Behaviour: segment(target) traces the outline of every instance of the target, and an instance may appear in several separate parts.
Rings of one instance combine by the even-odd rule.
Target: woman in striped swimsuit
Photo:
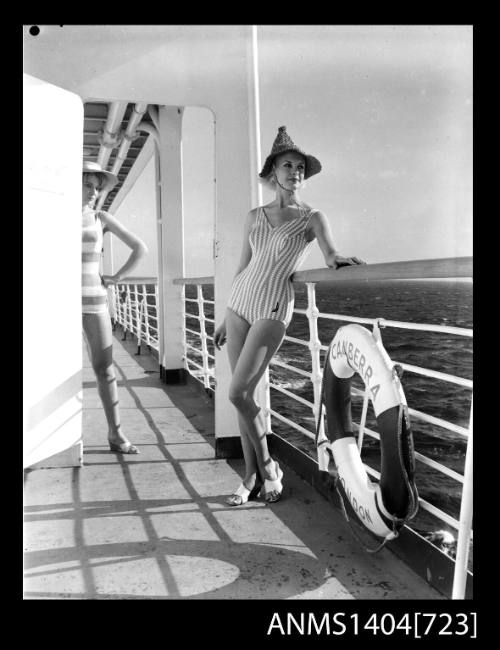
[[[281,126],[259,177],[262,181],[275,189],[276,197],[270,204],[251,210],[245,221],[243,248],[240,261],[232,287],[225,319],[213,337],[218,350],[227,341],[229,359],[233,374],[228,397],[237,410],[245,464],[245,476],[242,483],[227,500],[228,505],[239,506],[263,489],[266,501],[275,502],[281,498],[283,473],[277,462],[270,457],[263,415],[254,398],[254,392],[272,357],[280,346],[292,317],[294,302],[294,293],[290,277],[304,259],[315,238],[324,256],[326,265],[333,268],[364,263],[356,257],[344,258],[336,252],[327,218],[321,211],[312,209],[299,198],[299,191],[304,181],[321,170],[320,162],[297,147],[286,132],[286,127]]]
[[[104,211],[95,211],[93,207],[100,191],[113,188],[117,181],[116,176],[102,169],[98,163],[86,161],[83,163],[82,186],[82,324],[92,366],[96,375],[98,390],[103,406],[108,426],[108,440],[111,451],[132,454],[140,453],[137,447],[129,442],[121,430],[119,412],[117,386],[112,356],[112,331],[110,314],[108,309],[106,287],[116,284],[138,261],[147,251],[146,245],[108,213]],[[106,230],[113,233],[132,249],[130,256],[120,270],[114,276],[100,275],[99,269],[103,239],[103,234]]]

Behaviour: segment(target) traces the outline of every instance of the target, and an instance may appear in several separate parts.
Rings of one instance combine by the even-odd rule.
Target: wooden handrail
[[[173,284],[180,285],[203,285],[214,284],[214,276],[209,276],[205,277],[179,278],[173,280]]]
[[[130,276],[132,277],[127,277],[117,282],[117,284],[155,284],[159,281],[157,277],[136,277]]]
[[[417,260],[349,266],[338,269],[326,268],[326,267],[295,272],[291,278],[294,283],[316,282],[329,283],[359,280],[369,281],[378,280],[449,278],[472,278],[473,272],[473,258],[471,257],[444,258]],[[177,285],[206,285],[214,283],[214,276],[203,276],[201,277],[175,278],[172,282]],[[119,284],[156,284],[157,278],[153,277],[127,277],[119,282]]]
[[[472,257],[462,257],[458,258],[445,258],[360,265],[343,267],[339,269],[323,268],[300,271],[293,274],[292,279],[294,283],[316,282],[327,283],[360,280],[364,281],[430,278],[467,278],[472,277]]]
[[[295,283],[317,282],[324,283],[333,283],[358,280],[368,281],[383,280],[446,278],[472,278],[473,266],[473,258],[471,257],[445,258],[418,260],[349,266],[343,267],[339,269],[325,268],[310,269],[294,273],[291,279]],[[177,285],[198,284],[214,284],[214,276],[207,277],[177,278],[172,282]]]

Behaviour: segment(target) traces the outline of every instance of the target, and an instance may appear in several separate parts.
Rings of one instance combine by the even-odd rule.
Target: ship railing
[[[328,346],[322,345],[317,337],[317,319],[322,318],[353,323],[361,323],[375,327],[399,327],[411,330],[450,333],[467,337],[472,336],[472,330],[459,328],[392,321],[380,318],[359,318],[341,314],[320,313],[316,308],[314,283],[306,283],[308,292],[308,309],[294,309],[295,313],[306,315],[309,321],[311,339],[307,342],[287,335],[284,340],[307,347],[310,350],[313,372],[309,373],[301,369],[277,360],[272,360],[270,365],[280,366],[290,371],[309,378],[314,386],[314,402],[309,401],[272,382],[267,382],[267,386],[310,408],[313,412],[317,424],[322,378],[320,367],[320,351],[326,351]],[[468,546],[472,536],[472,464],[472,397],[468,429],[412,408],[408,408],[410,417],[433,424],[462,436],[467,442],[465,469],[463,475],[430,458],[419,452],[415,452],[415,458],[422,463],[455,480],[462,484],[461,516],[458,520],[424,499],[419,497],[419,506],[458,531],[457,541],[456,566],[461,558],[463,574],[461,580],[465,581],[467,573]],[[473,384],[471,380],[401,362],[395,358],[391,360],[406,371],[459,385],[472,390]],[[369,402],[369,392],[366,387],[364,391],[352,386],[352,396],[363,397],[363,402],[360,423],[352,422],[357,434],[358,447],[361,451],[365,434],[379,440],[379,434],[366,426],[366,421]],[[269,414],[312,440],[316,439],[316,433],[308,430],[275,410],[269,408]],[[380,480],[380,473],[364,463],[367,473]],[[324,435],[324,413],[320,425],[320,437]]]
[[[316,431],[311,431],[271,408],[271,391],[277,391],[311,409],[317,425],[322,382],[321,353],[328,349],[318,338],[318,319],[364,324],[378,329],[395,328],[449,334],[472,338],[473,330],[467,328],[399,321],[380,318],[363,318],[342,314],[322,313],[316,306],[316,285],[332,285],[345,282],[413,279],[472,278],[472,258],[447,258],[440,259],[346,267],[336,271],[326,268],[303,271],[294,274],[293,283],[307,286],[307,309],[295,308],[294,313],[306,316],[309,324],[309,341],[286,335],[285,340],[308,348],[311,364],[310,372],[275,359],[270,363],[307,378],[313,385],[313,403],[270,381],[268,372],[264,380],[266,395],[264,413],[269,431],[272,431],[271,417],[283,423],[314,441]],[[457,540],[452,598],[463,598],[466,586],[470,543],[472,539],[472,380],[406,363],[393,359],[404,371],[461,386],[471,391],[471,402],[468,428],[409,407],[410,417],[445,429],[461,436],[467,442],[463,475],[419,452],[415,454],[417,460],[461,484],[461,499],[459,520],[420,497],[420,507],[457,531]],[[184,338],[184,357],[186,370],[207,389],[211,391],[215,388],[214,356],[209,353],[207,342],[214,338],[206,332],[206,322],[215,327],[214,319],[205,316],[205,305],[214,305],[214,301],[205,299],[202,287],[215,283],[213,277],[175,279],[174,283],[183,286],[183,298],[185,305],[197,303],[198,315],[186,311],[185,332],[199,339],[199,347],[193,345]],[[137,327],[141,313],[149,315],[150,309],[137,311],[137,302],[144,301],[144,285],[153,284],[141,279],[140,283],[128,280],[119,284],[116,291],[122,296],[122,302],[117,310],[118,322],[142,340],[146,327]],[[366,426],[369,398],[368,391],[352,386],[352,395],[364,399],[359,423],[353,422],[357,433],[358,446],[361,452],[365,435],[379,440],[379,434]],[[196,298],[184,296],[188,284],[196,288]],[[380,474],[364,462],[367,473],[379,480]],[[156,341],[150,346],[157,349],[158,325],[156,321],[149,328],[156,333]],[[150,294],[157,303],[157,286],[155,278],[154,291]],[[188,319],[197,321],[199,330],[194,330]],[[320,435],[324,436],[324,420],[320,424]]]
[[[127,332],[136,337],[138,346],[137,354],[141,354],[141,347],[143,343],[149,348],[159,352],[159,331],[160,325],[158,321],[158,282],[156,277],[141,277],[139,278],[127,278],[114,285],[110,286],[108,293],[111,314],[114,326],[120,325],[123,332],[123,340],[126,340]]]
[[[174,280],[174,284],[180,285],[182,289],[182,298],[184,302],[185,323],[184,354],[185,369],[212,394],[215,389],[215,356],[209,352],[208,341],[210,341],[213,349],[214,336],[207,333],[207,322],[214,331],[215,327],[214,319],[207,316],[205,312],[205,305],[211,305],[211,312],[214,313],[214,300],[206,299],[203,293],[203,287],[209,285],[213,287],[214,283],[214,277],[197,277],[195,278],[184,278]],[[186,297],[186,289],[189,285],[196,288],[196,298]],[[198,313],[196,314],[186,308],[196,304]],[[189,343],[186,334],[190,334],[193,342],[197,341],[197,346]],[[199,329],[193,329],[196,325]]]
[[[472,278],[472,258],[448,258],[440,259],[346,267],[338,271],[324,268],[298,272],[293,277],[294,283],[307,286],[308,309],[295,308],[294,313],[306,316],[309,324],[309,341],[286,335],[285,340],[308,348],[311,364],[311,372],[273,358],[270,365],[284,368],[288,371],[306,377],[313,385],[313,403],[270,381],[268,373],[265,380],[266,396],[264,410],[268,430],[272,431],[272,417],[311,439],[315,441],[315,431],[311,431],[277,411],[271,408],[271,391],[277,391],[311,409],[316,423],[318,418],[322,379],[321,362],[321,353],[327,351],[327,346],[321,343],[318,333],[318,319],[364,324],[378,329],[395,328],[455,335],[472,338],[473,330],[467,328],[391,320],[383,318],[363,318],[343,314],[321,313],[316,306],[316,285],[336,284],[340,282],[415,279]],[[452,598],[463,598],[467,579],[469,547],[473,535],[472,526],[472,393],[469,423],[467,428],[410,407],[410,417],[445,429],[463,437],[467,446],[463,475],[419,452],[414,454],[418,461],[456,481],[462,486],[460,517],[456,519],[423,498],[419,499],[420,507],[457,531],[457,541]],[[469,379],[410,364],[393,359],[404,371],[461,386],[472,391],[474,383]],[[353,423],[357,433],[358,446],[361,452],[365,435],[379,440],[379,434],[366,426],[369,401],[369,392],[352,386],[352,395],[364,399],[359,423]],[[213,283],[213,278],[185,278],[174,281],[179,284],[193,284],[197,287],[198,298],[190,300],[199,304],[200,327],[203,321],[201,285]],[[364,463],[367,473],[376,479],[380,479],[380,473]],[[324,435],[324,421],[320,421],[320,435]]]
[[[320,353],[329,347],[322,344],[318,335],[318,318],[366,324],[378,329],[389,327],[418,331],[435,332],[472,338],[474,330],[467,328],[397,321],[380,318],[364,318],[341,314],[322,313],[317,309],[315,288],[316,284],[335,284],[340,282],[412,279],[472,278],[472,258],[452,258],[440,260],[429,260],[349,267],[333,272],[328,269],[318,269],[296,273],[293,278],[294,283],[304,283],[307,288],[308,309],[295,309],[294,313],[306,315],[309,325],[309,342],[286,335],[284,340],[307,347],[310,353],[312,373],[274,359],[270,364],[283,367],[290,371],[309,378],[313,385],[313,403],[271,382],[267,382],[269,388],[280,392],[312,409],[317,424],[320,407],[322,375]],[[410,417],[441,427],[461,436],[466,440],[464,474],[459,473],[416,451],[415,456],[418,461],[459,482],[462,486],[460,516],[458,520],[424,499],[419,499],[420,507],[458,531],[452,598],[464,598],[468,567],[469,544],[472,539],[472,380],[402,362],[396,359],[391,360],[405,371],[462,386],[471,391],[471,398],[468,429],[409,407]],[[362,449],[364,434],[379,439],[379,434],[365,426],[369,401],[369,391],[352,387],[352,394],[363,398],[360,422],[354,424],[358,438],[358,449]],[[315,440],[316,434],[270,408],[268,418],[272,416],[299,431],[310,439]],[[381,474],[364,463],[367,473],[379,480]],[[319,428],[319,435],[324,437],[324,413]]]

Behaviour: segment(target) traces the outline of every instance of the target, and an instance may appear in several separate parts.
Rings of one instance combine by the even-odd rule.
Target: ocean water
[[[472,328],[472,283],[446,280],[426,281],[357,282],[328,287],[316,286],[316,300],[319,311],[343,315]],[[431,369],[472,380],[473,360],[473,343],[471,338],[449,334],[392,328],[385,328],[381,330],[384,346],[392,360]],[[409,407],[467,428],[469,424],[471,390],[454,384],[405,371],[401,380]],[[411,426],[416,450],[463,475],[466,441],[461,435],[411,417]],[[458,520],[460,510],[461,483],[416,460],[416,480],[419,496]],[[312,410],[271,388],[271,407],[312,432],[315,428]],[[307,378],[271,364],[269,377],[272,382],[309,401],[313,401],[313,386]],[[275,358],[303,370],[311,371],[309,349],[285,340]],[[284,423],[272,418],[273,431],[312,457],[317,458],[314,442]],[[437,530],[448,530],[456,537],[455,530],[421,508],[410,526],[425,536]],[[379,471],[379,442],[365,434],[361,457],[366,464]],[[305,340],[309,340],[309,328],[306,316],[295,314],[286,335]],[[319,318],[318,331],[321,344],[328,345],[338,328],[347,323]],[[305,287],[296,289],[296,308],[307,308],[307,296]],[[353,398],[353,421],[359,422],[363,398]],[[371,405],[368,410],[367,427],[378,430]],[[203,287],[206,299],[213,299],[212,287]],[[356,375],[352,384],[363,389],[363,382]],[[206,308],[206,315],[213,317],[213,310]],[[323,368],[324,358],[323,352],[321,358]]]

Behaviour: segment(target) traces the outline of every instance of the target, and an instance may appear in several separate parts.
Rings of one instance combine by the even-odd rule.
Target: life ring
[[[350,324],[339,328],[328,349],[323,376],[322,395],[326,409],[327,436],[317,440],[320,470],[328,471],[329,456],[325,447],[330,447],[336,467],[336,486],[342,498],[347,500],[363,525],[373,533],[388,540],[397,536],[404,523],[415,516],[418,508],[418,494],[414,478],[415,470],[414,449],[407,404],[400,380],[398,370],[383,347],[378,326],[374,325],[374,333],[357,324]],[[380,436],[381,458],[380,483],[375,483],[370,479],[362,462],[353,430],[351,411],[351,379],[355,372],[361,377],[368,391],[377,420],[377,426]],[[318,433],[321,415],[318,418]]]

